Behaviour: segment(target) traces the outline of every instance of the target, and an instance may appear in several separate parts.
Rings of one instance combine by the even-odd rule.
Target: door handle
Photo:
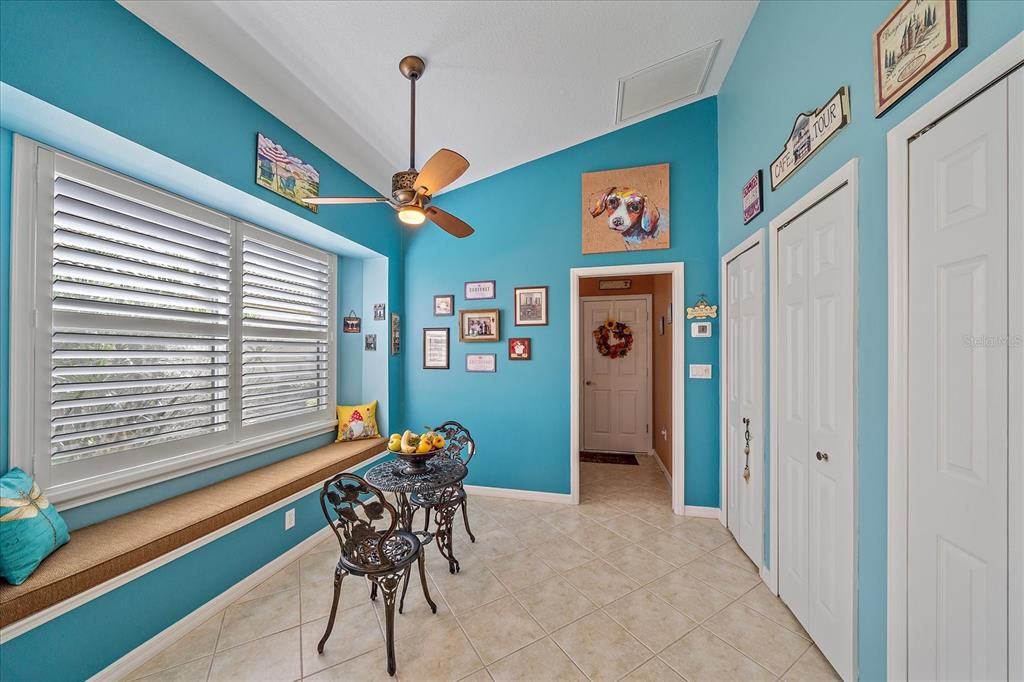
[[[827,462],[829,459],[829,454],[826,452],[816,451],[816,460],[821,461]]]
[[[588,380],[589,381],[585,381],[585,385],[589,386],[592,385],[592,382]]]

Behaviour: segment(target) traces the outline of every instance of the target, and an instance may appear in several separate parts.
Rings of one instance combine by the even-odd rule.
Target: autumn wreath
[[[631,328],[623,322],[610,320],[593,331],[598,351],[604,356],[614,359],[625,356],[633,347],[633,334]],[[616,341],[611,341],[614,336]]]

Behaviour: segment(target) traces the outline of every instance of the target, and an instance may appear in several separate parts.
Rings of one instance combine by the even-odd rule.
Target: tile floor
[[[750,562],[717,520],[672,515],[668,482],[652,458],[640,457],[640,466],[582,463],[580,507],[474,496],[470,501],[471,521],[478,542],[472,546],[460,527],[454,545],[463,570],[453,577],[433,546],[428,548],[429,588],[439,610],[432,616],[417,585],[410,586],[405,612],[396,622],[397,678],[404,680],[652,680],[828,680],[839,679],[786,607],[764,587]],[[349,577],[344,583],[339,616],[323,656],[315,651],[329,612],[337,547],[333,536],[129,674],[127,680],[367,681],[387,678],[380,602],[370,603],[365,580]]]

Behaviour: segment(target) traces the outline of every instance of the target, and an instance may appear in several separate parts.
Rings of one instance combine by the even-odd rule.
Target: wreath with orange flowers
[[[601,355],[614,359],[626,356],[633,346],[633,334],[631,328],[623,322],[609,320],[593,331],[593,336],[597,344],[597,348]],[[617,341],[612,341],[612,336],[617,337]]]

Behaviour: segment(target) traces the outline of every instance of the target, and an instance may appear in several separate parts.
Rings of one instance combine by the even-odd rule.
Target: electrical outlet
[[[295,524],[295,509],[293,508],[287,510],[285,514],[285,530],[293,528]]]

